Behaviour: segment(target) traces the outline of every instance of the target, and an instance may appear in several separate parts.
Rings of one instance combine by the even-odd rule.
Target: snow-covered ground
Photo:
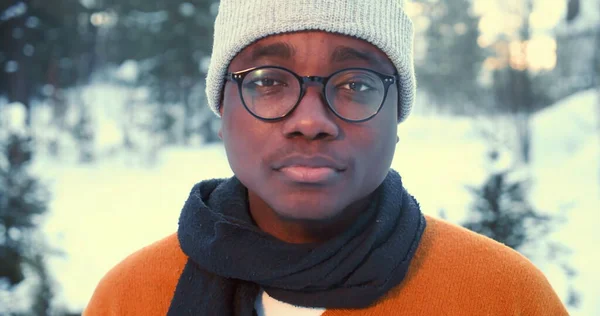
[[[63,164],[47,159],[37,160],[36,167],[52,189],[51,212],[46,221],[45,231],[52,243],[67,253],[65,257],[51,259],[51,268],[61,288],[59,302],[75,312],[84,308],[100,278],[113,266],[133,251],[176,231],[179,212],[193,184],[203,179],[232,176],[223,147],[216,145],[199,148],[169,148],[163,151],[154,167],[137,167],[133,164],[125,164],[122,159],[108,159],[86,166]],[[598,122],[595,91],[586,91],[573,96],[538,114],[533,120],[533,185],[532,199],[536,206],[552,213],[568,210],[568,220],[552,238],[565,244],[573,250],[570,262],[578,272],[573,284],[582,296],[580,308],[570,310],[573,315],[600,315],[600,255],[597,250],[600,243],[600,230],[594,228],[600,217],[600,174]],[[442,209],[449,221],[458,222],[464,220],[472,197],[464,186],[481,184],[489,167],[485,159],[488,146],[481,136],[483,121],[462,118],[415,115],[399,126],[400,139],[393,165],[403,176],[407,188],[418,198],[425,213],[437,216]],[[561,270],[543,262],[535,262],[547,275],[561,297],[567,299],[566,281]],[[510,155],[505,155],[500,162],[510,165]]]
[[[532,198],[537,208],[557,212],[567,211],[566,223],[552,237],[573,250],[570,262],[578,272],[574,285],[576,290],[580,291],[582,299],[582,308],[578,311],[573,311],[572,315],[600,315],[600,251],[600,231],[597,227],[600,217],[600,109],[598,108],[597,91],[587,91],[567,98],[537,115],[534,121],[533,171],[535,183],[532,193]],[[562,295],[566,289],[561,286],[564,281],[564,274],[553,272],[556,267],[539,264]]]

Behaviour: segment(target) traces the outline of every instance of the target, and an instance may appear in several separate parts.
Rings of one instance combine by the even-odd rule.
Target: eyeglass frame
[[[393,84],[397,84],[399,92],[400,77],[397,72],[391,75],[381,73],[372,69],[356,67],[340,69],[325,77],[321,76],[301,76],[291,70],[284,67],[267,65],[265,66],[254,67],[235,72],[226,73],[225,80],[237,83],[240,100],[248,112],[257,119],[269,122],[279,121],[289,116],[297,107],[305,96],[307,89],[307,84],[312,83],[318,83],[322,85],[321,95],[322,95],[328,108],[339,118],[347,122],[354,123],[359,123],[367,121],[373,118],[380,112],[384,105],[389,91],[389,87]],[[327,97],[326,88],[328,81],[339,73],[352,70],[365,71],[375,74],[380,78],[384,86],[384,94],[381,103],[378,107],[376,112],[365,119],[355,120],[348,119],[336,112]],[[284,114],[275,118],[264,118],[252,112],[247,105],[243,95],[242,86],[244,80],[247,75],[251,72],[262,69],[277,69],[285,71],[291,74],[299,81],[300,91],[297,102]]]

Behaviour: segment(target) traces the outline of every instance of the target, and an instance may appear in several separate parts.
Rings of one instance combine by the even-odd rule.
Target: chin
[[[271,203],[273,211],[281,218],[292,221],[325,221],[335,217],[340,214],[343,209],[338,203],[330,203],[333,201],[328,201],[328,203],[323,203],[316,199],[307,200],[295,199],[291,199],[289,200],[281,200]]]

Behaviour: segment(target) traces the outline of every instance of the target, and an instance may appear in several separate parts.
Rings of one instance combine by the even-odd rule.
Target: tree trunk
[[[529,165],[531,161],[531,128],[530,119],[531,115],[528,113],[521,113],[516,115],[516,122],[518,137],[518,148],[520,155],[521,162],[526,165]]]

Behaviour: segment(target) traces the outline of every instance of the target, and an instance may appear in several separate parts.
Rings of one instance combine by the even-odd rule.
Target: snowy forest
[[[211,52],[213,24],[218,8],[217,0],[1,0],[0,5],[0,315],[80,315],[103,275],[130,253],[176,231],[179,213],[191,186],[203,179],[232,176],[222,144],[217,136],[220,121],[205,104],[204,80]],[[522,253],[544,272],[572,315],[600,315],[600,231],[594,226],[600,219],[600,0],[411,0],[404,4],[415,25],[415,59],[418,87],[413,115],[398,126],[399,141],[392,167],[400,172],[409,191],[420,201],[424,213],[444,219],[490,237]]]

